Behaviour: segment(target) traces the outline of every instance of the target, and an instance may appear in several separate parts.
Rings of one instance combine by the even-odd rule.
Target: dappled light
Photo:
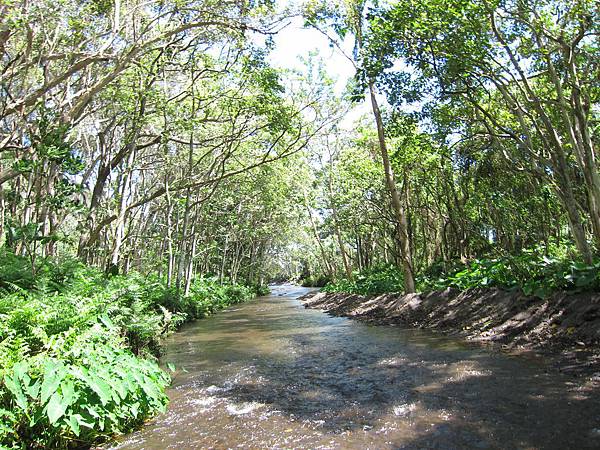
[[[600,448],[600,87],[600,9],[596,0],[0,0],[0,450],[58,449],[333,448]]]
[[[274,289],[272,296],[217,316],[214,320],[189,326],[169,340],[164,360],[174,363],[178,369],[170,392],[171,407],[168,413],[155,419],[143,430],[119,442],[113,448],[208,448],[240,445],[253,448],[430,448],[441,442],[449,448],[594,448],[595,411],[600,407],[599,397],[573,399],[572,395],[578,388],[568,385],[569,378],[555,373],[550,375],[544,362],[533,364],[429,333],[398,327],[370,326],[304,309],[292,296],[278,297],[279,289]]]

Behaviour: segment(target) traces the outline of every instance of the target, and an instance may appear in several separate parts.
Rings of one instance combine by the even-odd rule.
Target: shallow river
[[[113,449],[218,449],[233,448],[256,449],[280,448],[317,449],[378,449],[551,448],[559,449],[600,448],[600,393],[580,390],[572,380],[554,372],[547,373],[543,361],[490,353],[486,350],[422,331],[389,326],[371,326],[346,319],[330,317],[320,311],[306,310],[296,298],[308,290],[292,286],[275,287],[271,296],[236,306],[209,319],[191,324],[169,339],[164,362],[173,362],[178,369],[169,393],[171,400],[168,412],[151,421],[141,430],[125,437]]]

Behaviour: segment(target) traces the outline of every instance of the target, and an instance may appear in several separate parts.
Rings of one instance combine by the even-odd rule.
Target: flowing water
[[[422,331],[390,326],[372,326],[341,318],[330,317],[320,311],[304,309],[297,298],[308,290],[289,285],[276,287],[270,296],[234,307],[211,318],[191,324],[170,338],[163,361],[174,363],[178,369],[169,393],[171,401],[168,411],[147,424],[143,429],[121,439],[113,448],[126,449],[218,449],[233,448],[256,449],[374,449],[553,448],[558,449],[600,448],[600,394],[596,391],[584,390],[568,378],[554,372],[547,372],[543,361],[497,354],[447,338]]]

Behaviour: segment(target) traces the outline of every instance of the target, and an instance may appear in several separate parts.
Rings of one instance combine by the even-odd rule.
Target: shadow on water
[[[168,412],[152,421],[144,429],[125,438],[118,448],[456,448],[600,448],[600,397],[597,391],[585,390],[559,374],[546,372],[544,363],[490,353],[483,349],[421,331],[390,326],[371,326],[305,309],[292,296],[282,297],[276,295],[237,307],[211,319],[193,324],[171,338],[165,359],[181,368],[169,393],[172,401]]]

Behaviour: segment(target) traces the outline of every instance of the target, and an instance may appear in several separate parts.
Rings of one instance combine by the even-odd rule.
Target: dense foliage
[[[182,295],[155,276],[143,276],[137,273],[106,277],[102,272],[73,261],[39,263],[33,276],[28,258],[18,257],[10,253],[2,253],[0,260],[1,280],[0,317],[0,444],[9,447],[60,448],[80,446],[132,428],[148,417],[163,409],[167,401],[164,390],[171,378],[156,364],[154,356],[160,353],[160,340],[184,322],[206,316],[228,305],[252,298],[256,294],[253,289],[208,278],[197,278],[187,295]]]
[[[298,223],[297,204],[290,202],[297,180],[286,164],[303,165],[302,149],[332,118],[318,113],[319,92],[310,88],[300,74],[282,73],[268,65],[267,50],[255,44],[275,26],[272,2],[195,0],[165,1],[149,8],[136,1],[80,2],[38,0],[0,2],[0,245],[29,258],[34,268],[36,259],[59,255],[77,255],[82,261],[111,273],[156,272],[166,275],[168,286],[189,292],[194,277],[207,273],[255,284],[263,284],[270,275],[264,265],[273,249],[284,244],[289,229]]]
[[[352,101],[370,103],[372,113],[356,121],[352,130],[337,130],[320,145],[325,156],[314,179],[315,191],[309,198],[314,217],[323,216],[313,236],[318,244],[312,252],[325,262],[308,260],[313,280],[324,273],[338,285],[353,286],[359,273],[390,264],[402,269],[405,291],[451,285],[462,288],[496,285],[509,288],[520,285],[526,293],[543,295],[552,290],[597,289],[594,269],[600,250],[600,177],[598,169],[598,103],[597,74],[599,65],[597,5],[589,1],[417,1],[382,2],[313,0],[306,3],[304,13],[308,25],[328,35],[333,45],[344,50],[350,35],[354,40],[354,50],[346,55],[355,62],[356,75],[351,92]]]
[[[529,251],[516,255],[507,255],[502,257],[490,259],[477,259],[448,273],[435,275],[431,269],[429,274],[425,274],[420,281],[423,290],[432,290],[453,287],[463,290],[476,287],[499,287],[505,289],[519,289],[526,295],[531,295],[544,298],[556,291],[567,291],[571,292],[594,291],[600,290],[600,261],[596,261],[592,264],[587,264],[581,261],[574,261],[570,258],[549,257],[538,252]]]
[[[401,270],[400,272],[396,266],[382,266],[378,267],[374,267],[358,272],[354,272],[352,279],[342,279],[332,283],[327,284],[322,290],[325,292],[337,292],[352,293],[364,295],[373,295],[387,293],[401,293],[404,289]]]
[[[544,298],[557,291],[580,292],[600,290],[600,260],[591,264],[575,261],[570,257],[565,255],[547,256],[539,249],[523,251],[517,255],[505,255],[493,258],[478,258],[465,265],[459,261],[449,264],[442,263],[434,264],[417,277],[417,286],[420,291],[440,290],[449,287],[465,290],[472,288],[496,287],[507,290],[520,290],[524,295]],[[351,279],[342,279],[328,284],[323,288],[323,292],[340,292],[367,295],[373,295],[385,293],[398,293],[403,291],[402,274],[398,269],[392,266],[371,268],[355,273]]]
[[[152,360],[160,351],[160,339],[182,324],[262,291],[269,280],[294,279],[309,285],[327,285],[326,290],[372,294],[429,289],[497,286],[543,297],[556,290],[597,290],[600,249],[599,94],[599,10],[592,0],[407,0],[391,2],[305,0],[299,11],[279,11],[273,0],[169,0],[147,3],[136,1],[0,0],[0,417],[0,441],[7,445],[76,446],[127,429],[162,408],[167,377]],[[278,29],[297,12],[353,64],[356,75],[342,96],[317,53],[308,56],[304,72],[273,68],[270,58]]]

